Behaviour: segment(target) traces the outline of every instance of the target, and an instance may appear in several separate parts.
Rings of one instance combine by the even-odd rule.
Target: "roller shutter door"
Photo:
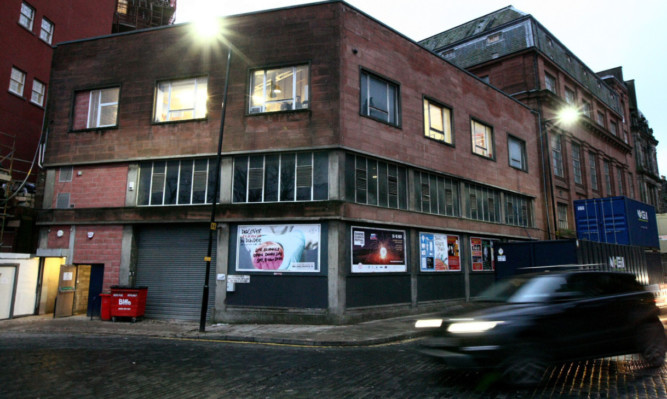
[[[136,286],[148,286],[146,308],[146,317],[162,319],[199,320],[206,265],[204,259],[207,253],[208,239],[207,225],[165,225],[141,227],[137,229],[137,263]],[[217,239],[214,235],[211,269],[209,276],[209,297],[207,317],[210,319],[215,301],[215,252]]]

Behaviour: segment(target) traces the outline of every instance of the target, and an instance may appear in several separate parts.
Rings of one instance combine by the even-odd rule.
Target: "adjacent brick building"
[[[500,241],[545,239],[548,235],[540,166],[539,117],[526,106],[345,3],[334,1],[229,17],[224,20],[226,36],[233,48],[224,131],[220,195],[216,206],[217,238],[214,247],[209,316],[216,320],[341,322],[424,310],[450,299],[469,297],[494,280],[492,247]],[[74,263],[104,267],[104,289],[116,283],[148,286],[147,317],[198,319],[203,282],[225,74],[227,41],[205,42],[194,37],[191,24],[187,24],[59,44],[55,50],[46,127],[44,211],[39,216],[41,255],[66,256]]]
[[[657,167],[648,171],[646,166],[638,166],[634,158],[643,144],[647,146],[648,158],[654,159],[657,142],[650,134],[641,134],[636,122],[636,99],[633,85],[624,82],[620,68],[596,74],[533,17],[510,6],[471,21],[422,41],[421,44],[497,87],[538,112],[540,116],[540,164],[545,174],[549,237],[568,237],[574,235],[574,225],[572,203],[577,199],[616,196],[625,196],[656,205],[652,196],[645,193],[648,186],[653,187],[658,174]],[[576,111],[576,121],[567,121],[562,116],[566,110]]]

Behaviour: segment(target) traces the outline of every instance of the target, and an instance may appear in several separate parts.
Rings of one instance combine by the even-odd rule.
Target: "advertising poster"
[[[372,228],[352,227],[352,273],[359,273],[390,272],[403,272],[407,271],[405,248],[406,240],[404,231]]]
[[[430,233],[420,233],[420,270],[426,272],[451,271],[460,271],[459,246],[458,236],[450,236],[442,234]]]
[[[237,259],[236,270],[241,272],[320,272],[320,224],[308,225],[297,224],[295,225],[242,225],[237,228]]]
[[[493,241],[479,238],[473,238],[470,239],[471,246],[472,266],[472,271],[495,271],[495,263],[493,251]]]

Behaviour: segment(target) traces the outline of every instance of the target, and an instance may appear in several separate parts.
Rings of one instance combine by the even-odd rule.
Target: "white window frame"
[[[37,79],[33,79],[33,83],[31,97],[30,101],[34,104],[41,106],[45,105],[44,104],[44,100],[46,92],[46,85]]]
[[[32,32],[35,16],[35,9],[26,3],[22,1],[19,19],[18,23],[22,26]]]
[[[452,117],[451,119],[452,110],[448,107],[427,98],[424,98],[424,133],[426,137],[452,145],[453,145],[452,124]],[[439,129],[439,125],[434,127],[434,117],[439,118],[442,124],[442,130]]]
[[[393,126],[399,127],[401,122],[400,113],[400,90],[399,85],[365,70],[361,70],[361,86],[360,95],[361,115],[380,121],[384,122]],[[385,86],[387,110],[372,106],[371,82],[375,82]],[[377,113],[386,114],[386,118],[377,116]]]
[[[54,26],[53,22],[52,22],[46,18],[42,18],[41,26],[40,31],[40,39],[49,44],[52,44],[53,37],[54,31]]]
[[[25,85],[26,74],[22,71],[14,67],[12,67],[10,78],[9,91],[17,95],[22,96],[24,91]]]
[[[155,103],[153,117],[153,123],[162,123],[188,121],[192,120],[205,119],[207,114],[207,96],[208,76],[200,76],[200,77],[184,79],[170,80],[158,82],[155,93]],[[191,83],[192,101],[192,107],[182,108],[173,108],[174,95],[173,88],[176,83],[181,84]],[[189,112],[193,112],[191,117],[179,117],[178,115]]]
[[[510,135],[508,135],[508,161],[510,166],[523,171],[527,171],[525,141]],[[519,158],[516,157],[516,153],[517,149],[519,152]]]
[[[491,159],[495,159],[493,127],[471,118],[471,138],[472,152],[477,155]],[[482,127],[483,131],[477,129]]]
[[[259,69],[252,71],[250,77],[248,111],[249,114],[253,114],[271,112],[290,111],[304,109],[309,109],[310,99],[310,69],[308,64],[300,64],[298,65]],[[290,91],[285,91],[285,88],[280,88],[280,82],[287,78],[291,78],[291,84]],[[284,91],[292,94],[288,97],[280,95]],[[274,79],[270,78],[275,75]],[[294,78],[300,76],[302,78]]]
[[[113,88],[90,90],[90,94],[87,121],[86,127],[90,129],[93,128],[97,128],[112,127],[117,125],[118,117],[118,109],[120,89],[119,87],[113,87]],[[102,116],[104,111],[109,109],[115,106],[116,112],[116,117],[113,124],[101,124]],[[118,94],[115,101],[102,102],[103,94],[111,90],[117,90]],[[96,107],[92,106],[97,103]]]

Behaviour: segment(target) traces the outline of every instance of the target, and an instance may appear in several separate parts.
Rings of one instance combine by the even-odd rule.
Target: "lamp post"
[[[205,332],[205,328],[208,304],[209,288],[212,250],[214,234],[217,230],[217,224],[215,221],[216,205],[218,200],[220,188],[220,176],[222,152],[222,148],[228,91],[232,51],[232,47],[228,43],[228,48],[224,88],[218,142],[216,158],[216,163],[213,200],[212,200],[207,254],[205,258],[206,265],[201,307],[199,332]]]

